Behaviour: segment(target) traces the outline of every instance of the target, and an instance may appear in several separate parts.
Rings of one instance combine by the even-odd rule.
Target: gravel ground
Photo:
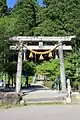
[[[2,109],[0,111],[0,120],[80,120],[80,105],[47,105],[39,106],[41,105],[37,106],[39,105],[35,106],[29,106],[16,108]]]

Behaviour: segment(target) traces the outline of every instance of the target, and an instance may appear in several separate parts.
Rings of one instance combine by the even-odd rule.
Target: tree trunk
[[[28,86],[28,75],[26,78],[25,86],[29,87]]]
[[[13,74],[12,76],[12,89],[13,87]]]
[[[10,76],[8,74],[8,88],[10,85]]]

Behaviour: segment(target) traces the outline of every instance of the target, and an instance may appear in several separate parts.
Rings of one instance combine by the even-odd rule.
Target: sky
[[[13,7],[16,2],[16,0],[7,0],[8,7],[11,8]],[[42,6],[42,0],[38,0],[40,6],[41,4]]]

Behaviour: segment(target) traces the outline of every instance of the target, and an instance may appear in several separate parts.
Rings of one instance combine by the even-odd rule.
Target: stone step
[[[49,103],[47,102],[52,103],[50,102],[59,103],[64,103],[65,101],[65,97],[52,97],[54,98],[50,97],[52,98],[46,98],[48,97],[44,98],[46,97],[42,98],[25,98],[23,99],[25,103],[45,103],[45,102]]]

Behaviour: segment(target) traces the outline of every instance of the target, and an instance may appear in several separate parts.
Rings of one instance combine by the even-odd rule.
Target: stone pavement
[[[31,87],[27,89],[22,91],[25,95],[24,95],[23,99],[28,102],[32,102],[30,103],[35,102],[55,102],[53,101],[61,102],[62,101],[63,103],[64,97],[67,95],[65,94],[59,93],[59,92],[55,90],[51,90],[43,85],[43,81],[39,81],[36,83],[31,85]]]

